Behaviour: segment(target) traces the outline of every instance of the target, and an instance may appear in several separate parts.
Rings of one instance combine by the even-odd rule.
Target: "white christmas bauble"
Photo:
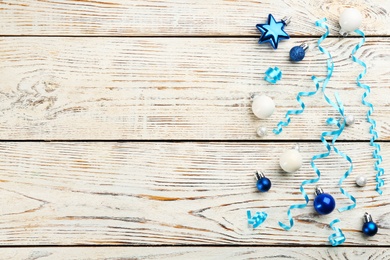
[[[342,35],[346,35],[349,33],[354,31],[359,28],[362,22],[362,16],[360,12],[356,9],[352,8],[346,8],[341,14],[339,19],[339,23],[341,28],[340,33]]]
[[[259,127],[256,132],[257,132],[258,136],[261,137],[265,137],[267,134],[267,128],[265,127]]]
[[[362,176],[358,176],[356,179],[356,184],[360,187],[364,187],[366,185],[367,181],[366,177]]]
[[[302,157],[299,151],[295,149],[291,149],[286,151],[280,156],[279,164],[280,162],[280,166],[285,172],[292,173],[297,171],[301,168],[302,164]]]
[[[275,109],[275,104],[273,100],[269,97],[265,95],[260,95],[262,96],[256,96],[253,98],[252,105],[252,110],[256,117],[260,118],[261,119],[265,119],[271,116],[273,113]]]
[[[355,122],[355,117],[353,115],[349,115],[345,117],[345,122],[347,126],[350,126],[354,124]]]

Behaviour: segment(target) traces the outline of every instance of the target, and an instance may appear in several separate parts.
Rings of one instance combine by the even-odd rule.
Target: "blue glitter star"
[[[257,29],[262,33],[260,40],[259,38],[259,43],[263,43],[268,42],[271,44],[274,49],[277,49],[279,41],[281,40],[288,39],[290,38],[288,34],[284,31],[284,27],[287,24],[283,21],[277,22],[276,21],[272,15],[273,14],[269,14],[268,19],[266,24],[258,24],[256,25]]]

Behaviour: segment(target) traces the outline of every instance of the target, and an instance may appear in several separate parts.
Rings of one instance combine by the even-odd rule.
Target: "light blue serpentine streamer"
[[[327,125],[336,125],[340,129],[332,131],[326,131],[321,134],[321,142],[325,145],[327,152],[313,156],[311,160],[311,165],[317,175],[317,178],[306,180],[301,183],[300,190],[305,200],[306,204],[297,204],[291,205],[287,211],[289,222],[289,226],[279,221],[279,225],[286,230],[290,230],[294,224],[294,220],[292,216],[291,210],[298,208],[305,208],[310,201],[304,188],[305,185],[315,183],[319,181],[321,176],[321,172],[314,163],[315,160],[325,158],[329,156],[332,148],[326,140],[326,136],[332,136],[332,142],[333,150],[348,161],[350,162],[350,167],[339,182],[341,192],[354,202],[353,204],[340,209],[342,211],[354,208],[356,205],[356,199],[348,193],[341,187],[342,183],[349,175],[352,170],[352,160],[348,156],[337,149],[334,144],[337,139],[341,134],[345,126],[344,120],[341,122],[329,117],[327,121]],[[310,92],[300,92],[297,97],[297,99],[303,109],[299,110],[289,110],[286,114],[287,122],[280,122],[277,129],[273,132],[277,134],[282,131],[282,126],[287,126],[290,121],[289,114],[298,114],[302,113],[305,107],[304,103],[301,101],[300,97],[304,95],[308,96],[316,94],[320,87],[320,83],[322,83],[322,90],[326,102],[336,108],[344,119],[344,109],[336,92],[335,96],[337,103],[336,105],[326,94],[325,89],[333,73],[334,66],[332,57],[328,51],[321,46],[321,44],[329,34],[329,29],[325,22],[326,22],[326,18],[323,19],[316,21],[315,25],[326,29],[326,31],[318,41],[318,46],[321,52],[327,55],[327,74],[326,78],[322,79],[312,76],[312,80],[314,81],[316,87],[316,91]]]
[[[381,196],[383,192],[381,189],[382,186],[384,186],[384,181],[381,177],[384,173],[384,169],[379,166],[382,162],[382,157],[380,154],[381,148],[380,144],[374,142],[378,139],[378,134],[376,130],[376,122],[371,116],[374,110],[374,108],[372,104],[366,100],[367,96],[369,95],[371,90],[369,86],[360,82],[360,81],[367,72],[367,66],[363,61],[358,59],[355,55],[358,50],[365,42],[365,37],[364,32],[358,29],[354,31],[362,37],[361,41],[355,46],[355,47],[352,51],[352,60],[357,63],[363,67],[363,71],[359,74],[356,80],[357,86],[363,88],[365,91],[362,96],[362,103],[369,108],[366,115],[367,120],[371,125],[369,131],[371,135],[370,145],[375,148],[373,153],[373,157],[376,161],[373,168],[377,171],[376,178],[377,185],[376,186],[376,190]]]
[[[343,188],[342,189],[342,184],[345,179],[349,176],[353,169],[353,165],[352,160],[349,156],[342,152],[335,146],[335,142],[342,133],[345,127],[345,120],[342,120],[345,118],[344,107],[341,101],[337,92],[335,94],[336,103],[331,100],[327,95],[325,90],[328,83],[333,73],[334,68],[334,64],[330,52],[321,46],[323,39],[319,39],[318,42],[318,47],[320,51],[328,57],[327,62],[327,69],[328,73],[322,85],[322,91],[326,102],[337,110],[341,116],[341,120],[336,120],[330,117],[327,121],[327,125],[336,125],[339,129],[335,131],[332,140],[332,146],[334,151],[339,155],[349,162],[350,165],[348,169],[340,179],[339,182],[340,191],[348,198],[352,201],[352,204],[338,209],[340,213],[341,212],[352,209],[356,207],[356,199]],[[328,33],[329,29],[326,23],[326,19],[325,18],[316,22],[316,26],[323,27]],[[312,78],[318,89],[320,79],[319,81],[314,75]]]
[[[321,174],[320,170],[315,165],[314,161],[318,159],[325,158],[329,155],[331,151],[331,147],[329,143],[327,142],[325,137],[334,135],[336,131],[326,131],[321,134],[321,140],[327,148],[327,152],[317,155],[313,156],[311,160],[311,165],[317,175],[317,177],[309,180],[305,180],[301,183],[300,188],[301,193],[304,198],[306,203],[301,204],[297,204],[291,205],[287,211],[287,213],[289,221],[289,225],[287,225],[281,222],[279,222],[279,224],[282,228],[286,230],[290,230],[293,226],[294,224],[294,220],[291,213],[291,210],[294,209],[300,208],[301,209],[306,207],[309,201],[309,198],[304,188],[304,186],[308,184],[312,184],[317,182],[320,180]]]
[[[323,39],[318,39],[318,47],[320,51],[328,57],[327,62],[327,69],[328,73],[322,85],[322,91],[326,102],[337,110],[341,116],[341,120],[336,120],[330,117],[327,121],[327,124],[332,125],[336,125],[339,129],[335,131],[332,140],[332,146],[334,151],[339,155],[349,162],[350,165],[348,169],[340,179],[339,182],[340,192],[352,201],[352,204],[338,209],[339,212],[341,212],[352,209],[356,207],[356,199],[343,188],[342,189],[342,184],[345,179],[349,176],[353,169],[353,164],[352,160],[349,156],[342,152],[335,146],[335,142],[342,133],[345,127],[345,119],[344,107],[341,101],[337,92],[334,94],[336,101],[336,103],[331,100],[327,95],[325,90],[328,83],[333,73],[334,68],[334,64],[330,52],[321,46]],[[329,33],[329,29],[325,22],[326,22],[326,18],[325,18],[316,22],[316,26],[322,27]],[[313,76],[312,78],[318,89],[320,80]]]
[[[341,229],[335,226],[336,222],[337,223],[341,221],[338,219],[334,219],[330,224],[330,226],[335,233],[331,234],[328,238],[328,239],[332,246],[336,246],[341,245],[344,241],[345,243],[346,238]]]
[[[273,129],[273,132],[278,135],[279,134],[283,131],[283,127],[287,127],[290,124],[291,120],[290,115],[298,115],[303,113],[305,109],[305,105],[301,98],[301,97],[305,96],[309,97],[314,95],[318,92],[319,88],[320,87],[316,85],[316,90],[311,92],[299,92],[296,98],[296,99],[301,107],[301,109],[292,109],[287,111],[285,117],[285,121],[280,121],[275,129]],[[326,29],[325,33],[322,35],[318,41],[318,46],[322,53],[329,54],[327,57],[331,59],[329,52],[328,52],[320,46],[321,42],[325,40],[329,34],[329,29],[325,22],[328,20],[325,18],[316,21],[315,25],[319,27]],[[323,90],[325,89],[326,85],[330,78],[333,72],[333,63],[332,61],[328,59],[327,62],[328,70],[328,74],[326,78],[321,80],[317,79],[319,83],[320,82],[323,82]],[[331,71],[329,68],[332,67]]]
[[[326,140],[325,136],[333,136],[336,131],[326,131],[321,134],[321,140],[327,148],[327,152],[317,155],[313,156],[311,160],[311,165],[315,172],[317,177],[309,180],[305,180],[301,183],[300,188],[301,193],[304,198],[306,203],[300,204],[294,204],[289,207],[287,211],[288,221],[289,219],[289,226],[279,221],[279,225],[284,229],[289,230],[294,226],[294,220],[292,216],[291,209],[301,209],[306,207],[309,201],[308,195],[305,191],[304,186],[308,184],[313,184],[319,181],[321,176],[321,172],[316,166],[314,160],[328,157],[331,151],[331,147]],[[297,97],[297,99],[301,106],[302,110],[289,110],[286,114],[286,122],[281,121],[278,125],[277,129],[274,129],[274,133],[278,134],[282,131],[282,127],[286,126],[290,123],[290,119],[289,115],[294,114],[301,114],[304,110],[305,106],[299,97],[304,96],[311,96],[317,93],[320,87],[320,83],[323,83],[322,90],[325,89],[330,77],[331,77],[333,70],[333,63],[331,59],[328,59],[327,63],[327,67],[328,71],[325,79],[319,79],[314,76],[312,78],[315,83],[316,90],[312,92],[300,92]],[[319,48],[324,53],[325,50],[320,46],[321,42],[324,41],[329,34],[329,28],[325,23],[327,18],[323,18],[323,19],[316,21],[315,25],[326,29],[326,32],[322,35],[318,41]],[[327,56],[331,58],[329,52]]]
[[[341,115],[341,119],[337,120],[333,118],[329,118],[326,122],[330,125],[336,125],[339,129],[335,131],[335,135],[333,137],[332,142],[333,150],[339,155],[349,162],[349,166],[350,165],[348,169],[340,179],[338,185],[339,183],[340,190],[344,195],[352,201],[352,204],[349,205],[338,209],[339,212],[350,210],[356,207],[356,199],[345,190],[342,186],[343,181],[348,178],[353,169],[353,164],[352,160],[348,155],[343,152],[340,151],[335,145],[336,140],[340,136],[344,129],[346,125],[344,118],[345,118],[344,107],[341,101],[340,100],[338,93],[336,92],[335,94],[335,98],[337,102],[338,107],[338,111]]]

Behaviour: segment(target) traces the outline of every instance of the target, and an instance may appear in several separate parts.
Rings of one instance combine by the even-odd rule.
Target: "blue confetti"
[[[268,68],[266,72],[264,73],[266,74],[264,79],[268,82],[272,84],[275,84],[281,79],[282,75],[282,74],[281,70],[277,67],[271,68],[272,67]]]
[[[253,226],[253,228],[257,228],[258,227],[263,223],[264,223],[268,216],[269,215],[265,212],[255,212],[257,213],[253,216],[251,216],[251,212],[249,209],[247,212],[248,224]]]

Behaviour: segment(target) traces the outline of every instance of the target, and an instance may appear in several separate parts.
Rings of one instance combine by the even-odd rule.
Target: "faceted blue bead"
[[[373,236],[377,233],[378,229],[377,225],[372,221],[364,223],[362,230],[365,235],[369,236]]]
[[[267,178],[265,177],[258,179],[256,185],[258,190],[261,192],[267,192],[271,187],[271,181]]]
[[[330,214],[334,209],[336,205],[334,198],[329,194],[325,193],[320,193],[322,194],[317,195],[314,201],[314,208],[317,212],[318,213],[322,215]]]
[[[290,59],[293,61],[297,62],[303,60],[303,59],[305,56],[305,50],[300,46],[294,46],[290,51]]]

